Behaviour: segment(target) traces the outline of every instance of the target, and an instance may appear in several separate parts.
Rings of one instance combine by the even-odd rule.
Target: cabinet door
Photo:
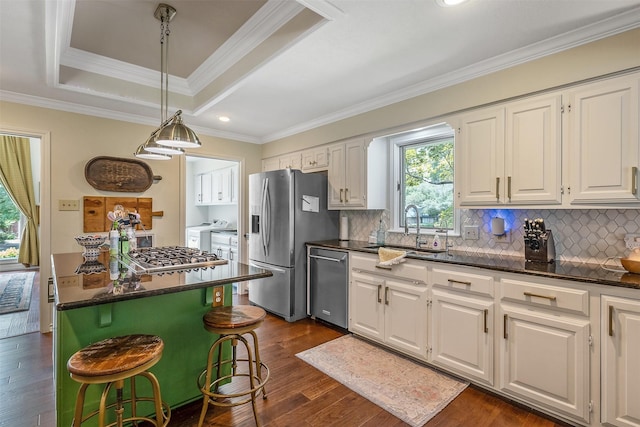
[[[382,302],[382,298],[384,290],[384,281],[368,275],[352,272],[351,276],[349,302],[350,302],[349,317],[349,330],[362,335],[382,342],[384,338],[384,305]]]
[[[570,179],[570,199],[572,204],[596,202],[637,202],[637,177],[639,137],[638,132],[638,78],[622,77],[603,82],[586,85],[570,94],[569,131],[571,168]]]
[[[503,334],[501,341],[501,354],[503,358],[500,365],[500,390],[512,394],[518,395],[528,400],[556,410],[581,421],[589,422],[589,362],[590,358],[589,335],[589,321],[566,316],[502,306]]]
[[[351,207],[366,207],[366,156],[364,140],[357,140],[345,143],[344,198],[344,205]]]
[[[280,166],[280,163],[279,158],[269,158],[267,159],[263,159],[262,164],[262,168],[263,172],[271,171],[274,170],[278,170]]]
[[[506,189],[506,202],[513,204],[525,204],[538,203],[561,204],[561,95],[547,95],[514,103],[507,104],[506,112],[505,171]]]
[[[461,118],[460,141],[457,145],[461,162],[460,175],[461,179],[459,197],[460,205],[493,205],[504,202],[504,108],[477,111]]]
[[[328,165],[328,149],[325,147],[319,148],[306,150],[302,152],[302,170],[306,172],[309,171],[315,171],[326,170]]]
[[[640,300],[635,300],[603,296],[602,301],[602,368],[602,422],[617,426],[640,426]]]
[[[238,166],[234,166],[230,168],[230,199],[231,203],[237,203],[238,199],[239,181]]]
[[[493,300],[468,296],[434,289],[432,299],[431,338],[431,360],[434,364],[443,366],[489,385],[493,385],[493,351],[494,333],[493,329],[494,307]]]
[[[426,359],[427,325],[427,286],[414,285],[404,281],[396,279],[386,278],[383,299],[385,311],[385,323],[384,328],[385,342],[399,350]]]
[[[196,199],[198,205],[212,205],[212,190],[213,192],[212,184],[212,173],[206,173],[204,174],[200,174],[196,179]]]
[[[343,143],[329,147],[329,156],[330,158],[328,172],[328,209],[340,209],[344,204],[345,160],[345,152]]]
[[[295,154],[292,154],[280,157],[279,162],[279,168],[282,169],[288,168],[297,169],[301,169],[302,165],[301,160],[301,156],[300,152]]]

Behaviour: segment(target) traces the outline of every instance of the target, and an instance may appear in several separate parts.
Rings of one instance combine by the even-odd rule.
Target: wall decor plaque
[[[154,177],[150,168],[146,163],[136,159],[131,159],[102,156],[91,159],[85,166],[85,178],[90,185],[96,189],[105,191],[126,192],[143,192],[149,188],[155,179],[161,179],[161,177]]]

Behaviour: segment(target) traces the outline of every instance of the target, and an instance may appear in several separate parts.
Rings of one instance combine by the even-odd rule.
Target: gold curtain
[[[0,135],[0,179],[18,208],[27,219],[27,222],[21,236],[21,240],[18,258],[18,262],[29,265],[39,265],[39,251],[38,230],[39,220],[36,206],[33,186],[30,149],[30,142],[28,138],[5,135]]]

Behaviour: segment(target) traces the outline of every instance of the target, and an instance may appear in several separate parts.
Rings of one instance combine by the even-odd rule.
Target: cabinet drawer
[[[402,263],[389,266],[379,266],[379,259],[377,255],[372,255],[356,254],[352,253],[350,260],[350,265],[353,270],[360,270],[377,276],[403,279],[407,279],[411,281],[417,281],[426,284],[427,280],[428,271],[426,263],[419,261],[411,260],[407,259]]]
[[[546,308],[573,312],[585,315],[589,315],[589,294],[587,290],[580,290],[563,287],[509,279],[501,279],[501,299],[504,301],[511,301]]]
[[[494,281],[492,276],[482,275],[459,271],[451,269],[433,268],[432,276],[433,280],[433,285],[444,288],[449,289],[469,292],[482,295],[494,296]]]

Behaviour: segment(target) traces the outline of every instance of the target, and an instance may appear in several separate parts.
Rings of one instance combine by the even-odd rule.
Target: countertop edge
[[[483,256],[461,255],[454,252],[451,258],[445,259],[441,258],[446,254],[439,253],[431,257],[406,254],[407,258],[423,261],[453,265],[473,267],[508,273],[513,273],[553,279],[568,280],[589,284],[619,287],[640,290],[640,275],[634,275],[630,273],[618,273],[605,271],[599,264],[573,263],[557,261],[548,266],[526,262],[523,258],[495,256],[490,264],[487,260],[491,253]],[[362,241],[355,241],[327,240],[323,241],[307,242],[307,246],[313,246],[346,251],[352,251],[373,254],[377,253],[376,249],[366,248],[374,244]],[[536,270],[537,267],[542,268],[552,268],[561,272],[553,272]],[[571,270],[571,273],[562,272],[564,270]]]

